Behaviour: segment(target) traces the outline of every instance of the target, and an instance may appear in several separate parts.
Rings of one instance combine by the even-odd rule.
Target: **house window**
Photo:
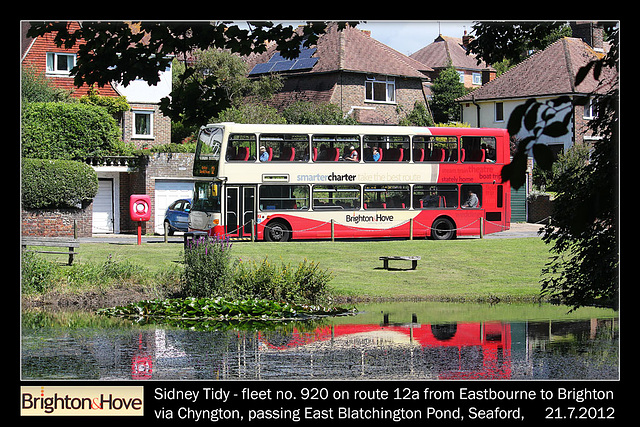
[[[481,73],[472,73],[472,75],[473,81],[472,79],[473,85],[481,85],[482,83],[482,77]]]
[[[496,102],[495,105],[495,122],[503,122],[504,120],[503,102]]]
[[[134,138],[153,138],[153,111],[134,111],[133,114],[134,118],[133,135]]]
[[[457,72],[459,75],[459,82],[464,84],[465,75],[464,71],[457,71]]]
[[[46,59],[47,73],[52,74],[69,75],[70,71],[75,65],[75,54],[53,53],[46,53]]]
[[[593,119],[597,117],[598,116],[597,109],[597,103],[595,99],[596,98],[589,98],[588,102],[584,107],[583,119]]]
[[[380,102],[395,103],[395,78],[388,76],[375,76],[367,75],[365,83],[365,101]]]

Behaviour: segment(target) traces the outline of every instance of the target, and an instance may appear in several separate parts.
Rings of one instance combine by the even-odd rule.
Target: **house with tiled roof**
[[[563,37],[543,50],[535,53],[497,78],[478,89],[458,99],[462,109],[462,120],[476,127],[493,127],[506,128],[510,114],[518,106],[533,98],[540,103],[566,95],[572,98],[579,96],[596,96],[607,92],[617,80],[611,69],[604,69],[600,81],[594,79],[591,72],[579,85],[575,85],[575,77],[580,68],[604,55],[605,47],[602,41],[602,30],[594,23],[573,24],[574,35],[588,27],[586,33],[590,35],[601,33],[587,38],[594,45],[589,45],[583,38]],[[588,132],[587,125],[597,112],[592,102],[584,106],[580,105],[572,107],[570,102],[556,107],[560,109],[574,108],[572,119],[569,127],[573,131],[559,137],[542,135],[537,142],[547,144],[556,153],[567,149],[575,143],[587,143],[597,138]],[[530,131],[523,128],[515,138],[522,139],[530,135]]]
[[[297,60],[288,61],[281,57],[273,42],[263,54],[250,56],[247,60],[250,78],[277,71],[284,77],[284,86],[268,103],[280,110],[297,101],[309,101],[317,103],[332,103],[338,105],[345,114],[352,116],[360,123],[375,124],[397,124],[402,117],[412,110],[416,101],[426,102],[423,84],[429,81],[428,73],[434,71],[429,67],[383,44],[372,37],[370,33],[350,26],[339,32],[336,25],[332,25],[318,40],[316,45],[302,51]]]
[[[139,166],[125,165],[114,161],[92,164],[98,175],[98,192],[91,205],[77,215],[81,236],[99,233],[135,232],[136,227],[129,219],[129,198],[131,194],[150,194],[153,212],[151,220],[142,229],[163,233],[164,211],[175,199],[191,197],[193,186],[191,168],[192,155],[187,153],[155,153]],[[160,82],[152,87],[142,80],[131,81],[127,86],[114,82],[94,89],[102,96],[125,96],[131,109],[125,112],[120,121],[123,141],[133,143],[138,149],[171,142],[171,119],[160,112],[160,99],[171,94],[172,73],[169,67],[160,73]],[[86,95],[90,88],[86,86],[76,87],[70,71],[76,64],[76,56],[79,46],[84,41],[78,40],[71,48],[58,47],[54,41],[56,34],[50,33],[34,38],[26,36],[31,24],[26,21],[21,21],[21,66],[29,68],[42,75],[56,87],[72,91],[71,95],[76,98]],[[35,229],[40,234],[51,236],[63,235],[70,232],[66,224],[74,223],[57,211],[47,217],[41,213],[23,211],[22,232],[26,234]],[[70,21],[66,24],[71,32],[82,27],[82,21]],[[39,226],[46,217],[46,228]],[[132,25],[132,30],[137,31],[136,27]]]
[[[467,88],[477,88],[495,78],[496,74],[496,70],[483,61],[478,62],[476,56],[467,54],[467,45],[473,38],[467,35],[466,30],[462,38],[458,38],[440,35],[431,43],[409,56],[434,70],[428,74],[432,81],[437,77],[439,73],[450,66],[454,67],[460,76],[460,81]]]
[[[171,121],[159,111],[160,98],[168,96],[171,91],[171,70],[169,69],[160,73],[160,82],[154,86],[149,86],[145,81],[139,80],[133,81],[126,86],[113,82],[103,87],[96,87],[92,88],[100,95],[112,97],[125,96],[132,109],[124,114],[121,121],[123,141],[132,143],[138,147],[169,143],[171,136]],[[42,75],[55,87],[71,91],[72,97],[78,98],[87,94],[91,88],[85,85],[76,87],[70,71],[76,64],[76,55],[79,46],[83,41],[79,40],[70,48],[63,46],[58,47],[54,41],[56,34],[50,33],[34,38],[26,36],[31,24],[25,20],[21,24],[22,39],[21,64]],[[67,26],[70,31],[74,31],[82,27],[82,21],[68,21]]]

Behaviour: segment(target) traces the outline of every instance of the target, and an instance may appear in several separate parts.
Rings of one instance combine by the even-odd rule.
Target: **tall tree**
[[[601,81],[615,75],[615,82],[609,81],[606,93],[598,92],[589,97],[563,97],[544,103],[531,100],[513,110],[508,122],[509,133],[516,134],[522,126],[536,130],[535,135],[521,140],[511,163],[502,168],[503,180],[510,180],[514,186],[521,186],[526,167],[526,158],[531,153],[542,169],[551,169],[552,157],[547,147],[537,142],[540,135],[559,136],[568,133],[572,110],[561,110],[555,108],[570,101],[572,106],[586,104],[589,98],[596,98],[598,115],[588,126],[600,138],[595,141],[589,163],[566,169],[556,180],[557,195],[551,222],[543,229],[543,240],[550,245],[553,256],[543,271],[542,292],[569,305],[574,309],[587,304],[600,303],[617,307],[619,287],[618,217],[619,203],[617,197],[619,185],[618,166],[619,126],[618,119],[619,91],[617,81],[619,73],[618,48],[618,23],[603,23],[610,47],[607,54],[591,61],[577,72],[575,79],[576,87],[592,72],[594,80]],[[524,48],[543,48],[548,41],[547,34],[564,26],[565,22],[478,23],[473,26],[477,38],[470,44],[470,51],[490,64],[505,59],[517,61]],[[537,120],[540,115],[544,121]]]
[[[456,98],[464,96],[466,92],[463,83],[460,82],[460,77],[457,71],[452,65],[445,69],[435,78],[432,86],[433,98],[432,104],[433,116],[434,121],[438,123],[444,123],[460,120],[460,106],[455,101]]]

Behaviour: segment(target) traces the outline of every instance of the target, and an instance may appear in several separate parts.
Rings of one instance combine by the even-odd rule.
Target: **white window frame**
[[[154,111],[148,110],[132,110],[132,137],[140,139],[154,139]],[[138,134],[136,128],[136,115],[147,115],[149,118],[149,134]]]
[[[391,76],[381,76],[367,75],[365,82],[365,102],[394,104],[396,103],[395,84],[395,77]],[[376,100],[374,90],[376,84],[385,84],[385,100]],[[371,93],[371,97],[368,96],[369,91]]]
[[[472,83],[475,85],[482,85],[482,75],[483,74],[474,72],[473,74],[472,72]]]
[[[596,101],[594,97],[590,97],[588,102],[583,108],[583,119],[590,120],[598,117]]]
[[[53,75],[70,76],[70,71],[76,64],[76,56],[75,54],[56,52],[46,52],[46,74]],[[58,70],[59,57],[67,57],[67,70]],[[69,64],[69,58],[71,58],[71,64]],[[71,65],[71,67],[68,66]]]
[[[463,71],[457,70],[457,72],[459,76],[459,82],[464,84],[465,80],[465,72]]]

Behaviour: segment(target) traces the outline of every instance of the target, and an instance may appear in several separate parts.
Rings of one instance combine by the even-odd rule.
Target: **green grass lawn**
[[[232,255],[243,260],[261,261],[266,255],[273,262],[296,264],[305,259],[319,263],[321,268],[329,270],[334,275],[331,284],[337,295],[382,298],[484,299],[492,297],[522,299],[529,299],[538,297],[540,273],[548,257],[548,247],[538,238],[522,238],[518,239],[461,239],[449,241],[414,240],[372,241],[313,241],[278,243],[256,242],[233,242]],[[155,272],[172,265],[181,265],[183,245],[176,243],[146,243],[140,246],[131,244],[83,243],[77,258],[78,262],[104,262],[110,255],[121,261],[127,260]],[[385,255],[421,255],[417,270],[410,270],[410,261],[390,261],[391,271],[384,270],[378,257]]]

